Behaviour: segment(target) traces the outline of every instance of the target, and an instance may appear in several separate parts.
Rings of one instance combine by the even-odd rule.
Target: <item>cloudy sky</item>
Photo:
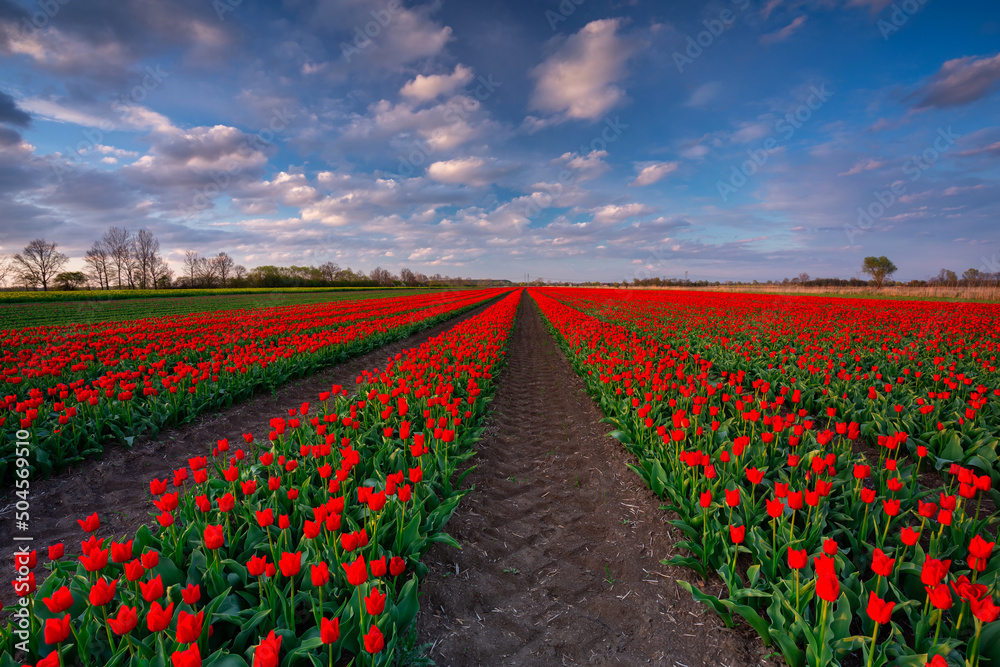
[[[710,280],[857,275],[863,256],[887,254],[900,268],[897,279],[927,278],[942,268],[1000,271],[1000,11],[995,0],[718,0],[667,3],[651,0],[282,0],[0,0],[0,251],[12,252],[39,235],[57,243],[75,262],[108,225],[151,228],[175,268],[188,248],[210,255],[224,250],[246,265],[337,263],[366,271],[378,266],[475,277],[620,280],[655,275]]]

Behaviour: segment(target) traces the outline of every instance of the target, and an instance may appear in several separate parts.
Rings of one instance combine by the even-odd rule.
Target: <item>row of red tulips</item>
[[[319,405],[302,404],[271,420],[269,434],[244,434],[242,443],[217,442],[210,456],[192,458],[169,478],[150,481],[156,511],[155,532],[144,527],[128,539],[103,536],[97,514],[78,521],[89,535],[74,558],[61,543],[48,549],[48,578],[37,587],[34,571],[44,559],[34,552],[19,557],[14,587],[20,596],[13,623],[0,632],[0,667],[15,666],[14,653],[44,667],[68,664],[195,667],[265,667],[344,664],[385,665],[392,662],[398,642],[418,611],[417,580],[427,569],[418,559],[433,542],[457,543],[442,530],[464,493],[457,490],[456,469],[472,456],[518,306],[519,293],[511,293],[479,315],[359,376],[356,395],[336,386],[319,396]]]
[[[27,431],[34,450],[32,458],[17,468],[42,477],[100,452],[113,441],[130,444],[137,435],[186,421],[206,411],[224,408],[261,390],[269,390],[293,379],[397,339],[491,299],[496,291],[480,290],[247,310],[234,310],[98,324],[32,328],[0,332],[0,370],[10,393],[0,398],[0,486],[11,481],[17,456],[15,432]]]
[[[837,664],[856,653],[869,665],[976,665],[1000,661],[1000,626],[996,599],[1000,551],[995,549],[994,470],[979,471],[937,456],[944,477],[928,473],[929,447],[918,443],[908,457],[909,433],[895,428],[885,431],[855,411],[846,416],[843,395],[831,392],[825,374],[792,374],[800,359],[797,349],[784,351],[784,374],[768,367],[775,360],[765,348],[791,345],[780,335],[797,336],[799,317],[812,317],[811,308],[786,308],[778,335],[769,336],[767,326],[780,326],[767,315],[756,325],[742,307],[744,324],[730,327],[724,347],[700,326],[695,311],[678,309],[669,324],[660,326],[666,308],[645,298],[605,291],[547,290],[534,294],[562,345],[617,431],[613,434],[638,457],[635,469],[656,493],[668,500],[688,555],[665,561],[692,569],[703,579],[716,574],[725,582],[729,595],[721,599],[684,583],[693,594],[731,624],[738,615],[747,621],[794,666]],[[995,410],[997,401],[986,399],[1000,383],[988,366],[970,375],[980,411]],[[915,344],[913,365],[942,354],[932,344],[923,352]],[[960,349],[932,364],[945,367],[962,362]],[[886,385],[905,385],[908,375],[882,375]],[[852,340],[872,335],[862,327],[848,332]],[[732,354],[733,349],[764,348],[760,354]],[[995,426],[988,418],[978,417],[987,429]],[[948,419],[943,430],[962,427]]]

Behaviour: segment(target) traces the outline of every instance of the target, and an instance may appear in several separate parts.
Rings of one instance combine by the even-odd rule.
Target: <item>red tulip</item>
[[[806,566],[808,559],[808,554],[805,549],[799,550],[795,550],[790,547],[789,546],[787,554],[789,567],[796,570],[804,568]]]
[[[51,560],[56,560],[60,558],[64,555],[64,547],[63,543],[58,543],[53,545],[48,548],[48,558]]]
[[[124,543],[120,543],[112,542],[111,547],[111,558],[114,563],[122,563],[131,559],[133,550],[133,541],[131,540]]]
[[[292,553],[283,552],[278,563],[283,576],[288,577],[292,577],[300,573],[301,567],[301,559],[302,553],[300,551]]]
[[[62,613],[71,607],[74,603],[74,599],[69,588],[64,585],[55,591],[51,597],[47,597],[42,600],[51,613],[56,614]]]
[[[887,602],[879,597],[871,590],[866,611],[870,618],[877,624],[883,624],[889,622],[890,617],[895,606],[895,602]]]
[[[921,576],[922,583],[926,586],[937,586],[947,574],[951,564],[951,560],[937,560],[925,555],[925,560],[922,567]]]
[[[876,548],[873,555],[872,570],[878,575],[884,577],[889,577],[893,569],[895,563],[895,559],[887,557],[881,549]]]
[[[91,533],[97,530],[100,526],[100,521],[97,513],[96,512],[82,520],[77,520],[77,522],[81,528],[86,532]]]
[[[739,544],[743,543],[745,537],[746,525],[736,526],[731,525],[729,526],[731,541],[735,544]]]
[[[376,625],[372,625],[368,633],[363,636],[365,649],[368,653],[373,654],[379,653],[384,648],[384,639],[383,635]]]
[[[312,585],[316,587],[320,587],[328,582],[330,577],[328,563],[322,562],[318,565],[310,565],[311,573],[311,577]]]
[[[159,602],[153,602],[147,614],[147,626],[150,632],[156,633],[165,630],[170,624],[173,614],[173,603],[171,603],[164,609]]]
[[[944,610],[950,609],[953,605],[953,601],[950,589],[947,585],[942,584],[931,586],[925,586],[930,601],[934,608]]]
[[[725,490],[725,500],[726,504],[730,507],[737,507],[740,502],[740,492],[739,488],[732,490]]]
[[[369,595],[364,598],[365,607],[369,615],[376,616],[383,612],[385,605],[386,595],[380,593],[376,587]]]
[[[152,602],[162,597],[165,591],[161,575],[158,575],[147,582],[139,582],[139,586],[141,590],[142,595],[146,602]]]
[[[901,528],[900,538],[903,543],[908,546],[912,546],[916,544],[920,536],[920,532],[908,527]]]
[[[767,513],[772,519],[776,519],[782,515],[784,508],[784,504],[779,500],[769,500],[766,501],[766,507]]]
[[[363,556],[358,556],[356,560],[352,563],[341,563],[344,568],[350,585],[357,586],[367,581],[368,575],[367,568]]]
[[[405,562],[402,558],[395,556],[390,560],[389,567],[390,574],[395,577],[401,575],[405,570]]]
[[[118,610],[117,616],[109,617],[108,621],[109,625],[114,633],[120,636],[125,635],[135,628],[138,622],[137,607],[130,607],[123,605]]]
[[[700,506],[707,509],[712,503],[712,495],[710,491],[705,491],[700,493],[699,502]]]
[[[279,667],[280,649],[282,637],[276,635],[272,629],[268,636],[254,649],[254,656],[253,667]]]
[[[116,593],[117,579],[109,582],[103,577],[100,577],[90,589],[88,598],[91,605],[98,607],[106,605],[114,598]]]
[[[373,577],[382,577],[385,575],[387,568],[386,557],[383,556],[379,559],[371,559],[369,562],[370,572]]]
[[[817,577],[816,584],[816,594],[822,599],[828,602],[835,602],[839,597],[839,581],[837,578],[835,570],[835,562],[832,558],[825,556],[819,556],[813,559]]]
[[[980,572],[984,571],[989,560],[996,542],[991,542],[987,543],[978,533],[970,542],[969,547],[969,556],[967,562],[972,570]]]
[[[323,644],[333,644],[338,640],[340,635],[339,624],[339,618],[335,618],[331,620],[322,617],[321,622],[321,640]]]
[[[202,667],[202,661],[199,646],[195,643],[186,649],[175,651],[171,654],[171,660],[173,667]]]
[[[994,604],[992,598],[988,597],[970,601],[970,604],[973,615],[980,621],[984,623],[989,623],[995,621],[1000,613],[1000,607]]]
[[[138,559],[135,559],[125,564],[124,568],[127,581],[132,582],[136,581],[144,576],[146,571],[142,564]]]
[[[44,628],[44,641],[48,644],[58,644],[66,640],[70,635],[70,615],[67,614],[59,618],[50,618],[45,621]]]
[[[222,525],[214,525],[208,524],[205,529],[203,536],[203,543],[206,549],[212,550],[216,550],[224,546],[225,537]]]
[[[193,605],[199,601],[201,596],[200,586],[195,584],[190,584],[185,588],[181,592],[184,603],[189,605]]]
[[[196,614],[192,614],[182,610],[179,610],[176,631],[176,641],[183,644],[196,642],[200,637],[203,627],[203,622],[204,612],[201,611]]]

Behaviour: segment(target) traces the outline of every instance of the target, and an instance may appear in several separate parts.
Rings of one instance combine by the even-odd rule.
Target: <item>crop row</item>
[[[61,543],[50,548],[47,558],[31,551],[15,558],[21,571],[13,583],[20,597],[12,625],[0,632],[0,667],[13,667],[15,650],[37,665],[158,665],[224,667],[354,664],[383,665],[392,663],[398,642],[418,611],[417,581],[427,569],[418,560],[432,542],[456,543],[442,529],[465,492],[455,490],[465,475],[455,470],[472,456],[518,306],[520,293],[511,293],[479,315],[359,376],[356,395],[343,390],[321,393],[319,405],[302,404],[271,420],[270,434],[244,434],[245,443],[217,442],[212,456],[194,458],[167,479],[151,481],[158,526],[154,532],[143,526],[131,539],[119,541],[95,537],[101,523],[96,515],[78,521],[90,536],[73,557]],[[52,573],[37,589],[34,571],[41,560]]]
[[[122,323],[19,329],[0,333],[0,374],[7,388],[0,400],[0,485],[10,483],[17,460],[15,441],[30,441],[34,457],[17,467],[19,475],[45,476],[75,462],[100,453],[107,444],[120,441],[130,446],[136,436],[190,420],[206,411],[224,408],[261,390],[270,390],[293,379],[396,340],[495,297],[496,291],[483,290],[281,307],[201,313],[186,316],[151,318]],[[27,437],[14,438],[18,431],[27,431]]]
[[[690,584],[682,584],[730,625],[741,616],[793,666],[838,664],[857,655],[868,665],[957,665],[1000,664],[1000,609],[996,602],[1000,554],[995,548],[995,471],[984,456],[996,443],[980,441],[996,428],[998,386],[995,363],[997,309],[990,306],[943,314],[926,306],[925,320],[913,322],[925,305],[845,304],[846,313],[825,300],[673,293],[637,296],[605,291],[549,290],[534,293],[544,315],[622,443],[639,459],[634,471],[674,510],[687,554],[664,561],[691,569],[702,581],[717,573],[729,593],[720,599]]]

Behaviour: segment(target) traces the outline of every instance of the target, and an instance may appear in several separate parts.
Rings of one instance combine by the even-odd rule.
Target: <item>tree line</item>
[[[42,239],[31,240],[21,252],[8,257],[0,254],[0,288],[9,283],[29,289],[50,289],[71,290],[88,288],[101,290],[124,289],[337,287],[442,286],[490,286],[509,282],[444,276],[439,273],[429,276],[404,268],[397,274],[379,266],[367,274],[327,262],[319,266],[264,266],[248,269],[224,252],[204,257],[192,249],[185,252],[182,274],[176,275],[160,254],[160,243],[149,229],[133,232],[125,228],[112,226],[92,245],[83,258],[85,267],[84,271],[63,271],[70,258],[58,250],[58,244]]]

